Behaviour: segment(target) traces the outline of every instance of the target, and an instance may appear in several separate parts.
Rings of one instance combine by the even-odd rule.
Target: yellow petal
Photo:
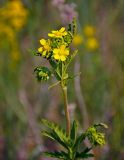
[[[52,33],[56,33],[58,31],[52,31]]]
[[[54,34],[50,33],[48,33],[49,38],[50,37],[54,37]]]
[[[69,55],[69,50],[66,49],[64,53],[65,55]]]
[[[54,54],[54,58],[58,60],[60,59],[60,57],[57,53],[55,56]]]
[[[62,34],[67,35],[67,32],[66,31]]]
[[[43,51],[42,55],[45,56],[46,56],[46,51]]]
[[[61,45],[60,48],[61,50],[65,50],[66,46],[65,45]]]
[[[63,56],[60,56],[61,61],[65,61],[66,60],[65,56],[61,55]]]
[[[60,49],[55,49],[54,48],[53,53],[58,54],[59,50]]]
[[[46,44],[46,40],[45,39],[41,39],[40,42],[43,46],[44,45]]]
[[[41,48],[38,48],[38,52],[42,52],[43,51],[43,47],[39,47]]]
[[[63,27],[58,31],[63,32],[65,31],[65,27]]]

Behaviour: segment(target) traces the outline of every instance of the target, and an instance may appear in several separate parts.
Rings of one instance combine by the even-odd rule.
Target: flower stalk
[[[69,137],[70,135],[70,117],[68,107],[68,103],[67,90],[67,86],[62,86],[61,84],[63,94],[64,102],[64,109],[66,121],[66,132]]]

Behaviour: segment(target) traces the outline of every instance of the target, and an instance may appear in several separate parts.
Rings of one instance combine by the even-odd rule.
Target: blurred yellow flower
[[[3,23],[0,23],[0,37],[4,37],[5,38],[1,40],[5,41],[3,40],[6,39],[7,39],[12,42],[14,42],[15,38],[15,35],[12,28],[8,26]]]
[[[80,45],[80,43],[81,45],[83,41],[83,37],[79,34],[78,34],[74,36],[73,39],[73,44],[76,46]]]
[[[88,38],[86,42],[86,47],[91,50],[96,50],[99,46],[98,42],[96,38]]]
[[[52,33],[48,33],[49,38],[50,37],[61,38],[63,36],[67,35],[67,30],[66,32],[64,27],[63,26],[60,30],[52,31]]]
[[[69,51],[66,47],[65,45],[61,45],[60,47],[53,50],[53,55],[54,59],[62,61],[65,61],[67,56],[69,55]]]
[[[16,17],[12,19],[11,22],[12,26],[16,29],[18,30],[22,28],[24,26],[25,22],[24,17],[23,20],[21,18],[17,17]]]
[[[6,44],[10,44],[8,45],[10,50],[9,50],[10,52],[8,56],[8,57],[12,58],[11,59],[9,66],[10,65],[9,67],[13,67],[18,63],[20,59],[20,55],[21,55],[19,50],[19,46],[18,42],[16,38],[16,34],[11,27],[1,23],[0,26],[0,32],[1,30],[0,34],[0,38],[3,40],[0,42],[0,46],[1,50],[2,48],[6,49],[5,48],[7,49],[7,47],[4,48],[5,43]]]
[[[13,49],[11,53],[12,57],[14,61],[14,62],[18,62],[20,58],[20,54],[21,55],[19,51],[18,52],[18,48],[13,48]]]
[[[86,25],[83,30],[85,35],[91,37],[89,36],[94,36],[96,31],[94,26],[88,25]]]
[[[5,22],[3,23],[7,23],[7,25],[9,24],[17,30],[21,29],[24,25],[26,21],[28,12],[27,11],[24,7],[22,2],[19,0],[14,0],[12,1],[8,1],[10,2],[6,3],[6,5],[0,9],[0,16],[1,16],[3,21]]]
[[[43,46],[39,48],[38,51],[39,52],[44,56],[48,55],[47,54],[50,50],[51,49],[50,44],[50,40],[48,39],[49,40],[41,39],[40,42],[40,44]]]
[[[2,7],[0,7],[0,38],[3,40],[0,43],[1,46],[0,47],[2,49],[7,49],[7,52],[9,47],[9,49],[11,60],[12,65],[10,66],[17,64],[19,60],[21,55],[20,53],[19,44],[17,39],[17,35],[18,31],[20,31],[26,22],[28,13],[27,9],[25,9],[21,0],[11,0],[13,1],[9,1]],[[7,44],[6,47],[4,47],[5,45],[3,44]]]

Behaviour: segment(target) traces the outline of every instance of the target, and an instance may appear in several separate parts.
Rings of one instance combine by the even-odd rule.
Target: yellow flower
[[[67,56],[69,55],[69,51],[66,47],[65,45],[61,45],[60,47],[53,50],[53,55],[54,59],[62,61],[65,61]]]
[[[84,34],[87,36],[94,36],[95,32],[96,32],[94,27],[89,25],[88,25],[84,27]]]
[[[51,49],[50,44],[50,40],[48,39],[49,40],[41,39],[40,42],[40,44],[43,46],[39,48],[38,51],[39,52],[44,56],[48,55],[47,54],[50,50]]]
[[[73,44],[76,46],[80,45],[83,41],[83,37],[80,35],[78,34],[74,36],[73,40]]]
[[[91,50],[96,50],[99,46],[98,42],[96,38],[89,38],[88,40],[87,38],[86,47]]]
[[[17,30],[21,29],[24,25],[27,19],[27,14],[28,14],[27,10],[24,7],[22,1],[18,0],[15,0],[11,1],[7,3],[6,4],[3,8],[0,9],[0,18],[1,16],[3,21],[4,20],[6,24],[7,21],[7,25],[9,24]]]
[[[50,37],[61,38],[63,36],[67,35],[67,30],[66,32],[64,27],[60,28],[62,29],[56,31],[52,31],[52,33],[48,33],[49,38]]]

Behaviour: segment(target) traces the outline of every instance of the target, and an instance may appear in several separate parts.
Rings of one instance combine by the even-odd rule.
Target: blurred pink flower
[[[77,13],[75,10],[76,6],[74,3],[69,4],[71,5],[67,4],[61,5],[60,10],[61,11],[60,15],[64,23],[66,23],[71,22],[74,17],[77,17],[78,14]]]
[[[71,4],[67,4],[66,5],[65,0],[52,0],[52,5],[58,9],[60,13],[60,16],[62,20],[62,22],[66,24],[67,23],[73,22],[72,21],[73,18],[78,16],[78,14],[75,9],[76,8],[76,4],[72,3]]]
[[[64,0],[52,0],[52,4],[55,6],[57,6],[64,3],[66,1]]]

